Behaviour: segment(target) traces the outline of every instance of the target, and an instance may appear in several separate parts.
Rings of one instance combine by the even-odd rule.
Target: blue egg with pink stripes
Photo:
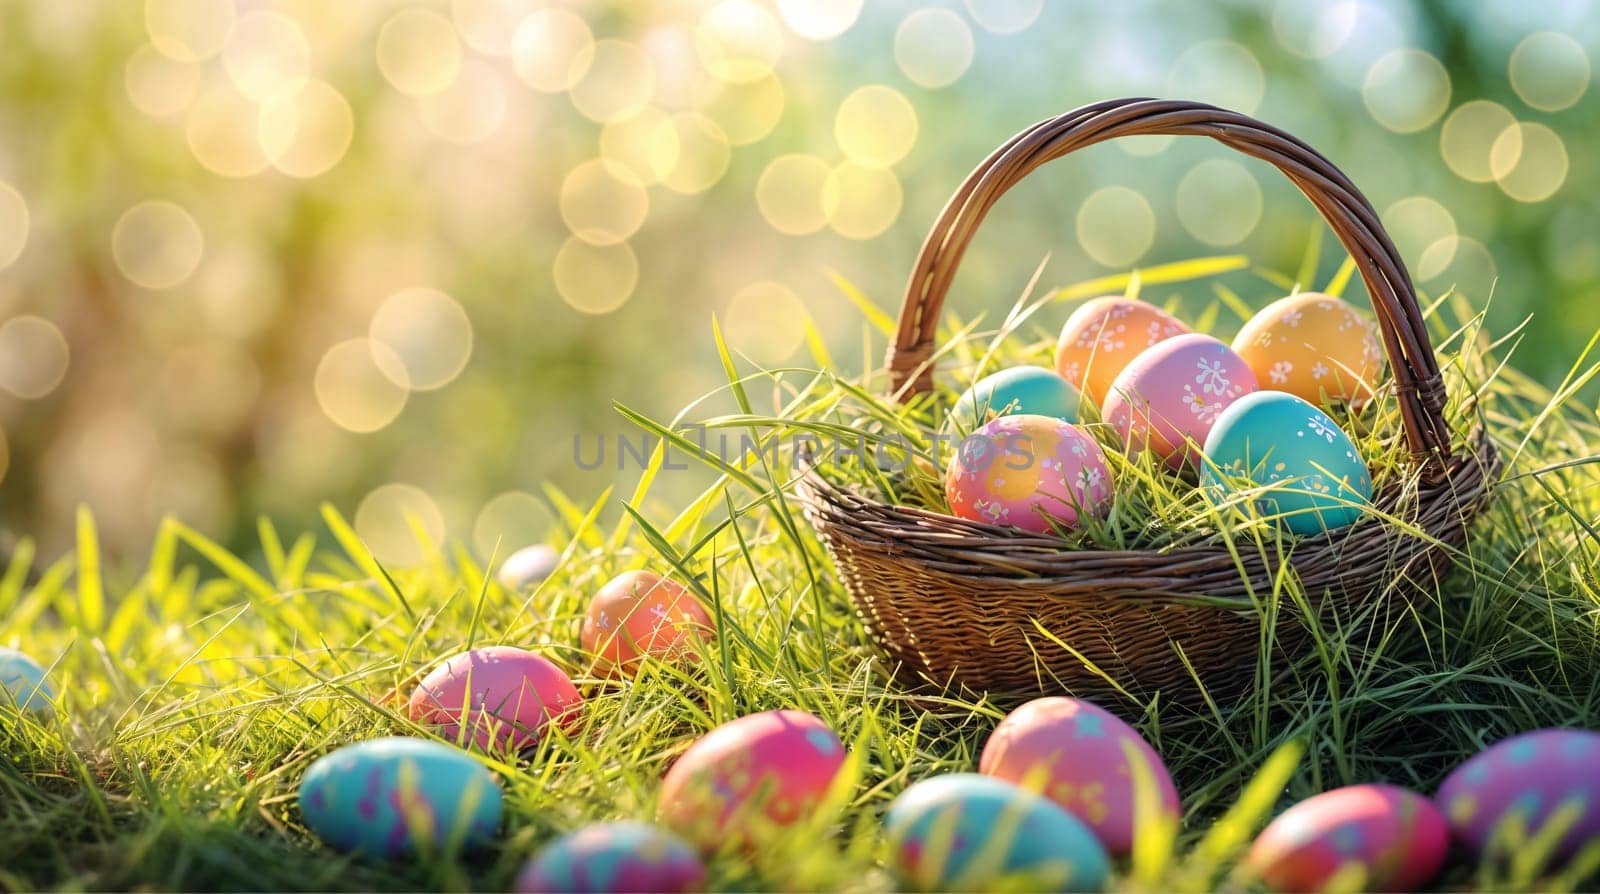
[[[706,879],[707,872],[697,853],[686,842],[662,828],[643,822],[624,821],[591,825],[555,839],[538,852],[520,872],[515,889],[519,894],[546,894],[550,892],[573,892],[577,894],[612,894],[647,891],[674,894],[699,890]]]
[[[481,845],[491,840],[500,823],[503,794],[493,774],[467,753],[439,742],[418,738],[388,737],[345,746],[315,761],[305,774],[298,793],[303,821],[322,841],[339,850],[375,857],[456,852]]]

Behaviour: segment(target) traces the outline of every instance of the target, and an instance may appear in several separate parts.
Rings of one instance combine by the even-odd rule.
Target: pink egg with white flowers
[[[1042,794],[1084,822],[1112,855],[1125,855],[1131,851],[1138,818],[1135,814],[1135,761],[1156,789],[1160,813],[1175,820],[1181,811],[1178,793],[1160,756],[1130,725],[1096,705],[1077,698],[1047,697],[1030,700],[1007,715],[990,736],[981,755],[979,771],[1026,787],[1035,786]]]
[[[1386,784],[1358,784],[1331,790],[1299,802],[1275,818],[1256,839],[1246,857],[1245,866],[1271,890],[1285,892],[1320,892],[1341,875],[1360,871],[1346,886],[1355,891],[1417,891],[1427,886],[1443,867],[1448,851],[1449,831],[1440,810],[1427,798],[1409,790]]]
[[[1207,335],[1190,333],[1166,339],[1140,353],[1117,376],[1101,407],[1101,418],[1113,427],[1132,456],[1150,450],[1170,468],[1178,470],[1195,461],[1213,425],[1227,406],[1244,396],[1258,390],[1258,381],[1247,363],[1222,341]]]
[[[1053,523],[1071,530],[1086,516],[1103,518],[1109,509],[1112,495],[1111,473],[1099,443],[1082,428],[1056,418],[1019,413],[991,420],[959,443],[945,476],[945,491],[951,514],[971,520],[1013,526],[1039,533],[1050,533]]]
[[[743,716],[715,728],[691,745],[663,777],[658,817],[664,825],[710,852],[730,841],[745,846],[755,845],[777,831],[810,818],[844,763],[846,752],[837,735],[821,719],[800,710],[775,710]]]
[[[576,720],[581,697],[568,675],[548,659],[534,653],[507,645],[474,649],[441,662],[420,681],[409,701],[409,716],[414,722],[439,725],[441,735],[460,744],[474,744],[483,749],[524,748],[538,743],[551,722],[567,726]]]

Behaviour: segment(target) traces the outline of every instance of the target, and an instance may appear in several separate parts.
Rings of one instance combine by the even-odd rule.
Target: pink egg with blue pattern
[[[1068,530],[1077,526],[1084,516],[1104,518],[1111,505],[1112,479],[1102,448],[1084,429],[1056,418],[1025,414],[995,418],[960,442],[945,475],[945,492],[951,513],[964,519],[1013,526],[1037,533],[1050,533],[1053,522]]]
[[[744,716],[719,726],[692,744],[664,776],[658,816],[665,825],[711,852],[729,842],[745,846],[754,845],[773,833],[810,817],[844,763],[846,752],[837,735],[820,719],[800,710],[775,710]]]
[[[1574,816],[1566,832],[1557,840],[1550,856],[1559,861],[1570,858],[1586,845],[1600,840],[1600,732],[1575,729],[1544,729],[1501,740],[1460,765],[1444,781],[1435,797],[1457,838],[1479,856],[1506,855],[1506,850],[1515,851],[1549,824],[1559,810]],[[1507,838],[1496,847],[1497,828]],[[1520,841],[1514,832],[1520,826]]]
[[[1258,390],[1258,381],[1248,364],[1222,341],[1207,335],[1190,333],[1166,339],[1140,353],[1117,376],[1101,407],[1101,418],[1115,429],[1131,456],[1149,450],[1175,471],[1195,462],[1210,430],[1225,408],[1240,398]]]
[[[1259,835],[1245,859],[1245,866],[1270,889],[1285,892],[1312,892],[1324,889],[1339,874],[1358,867],[1362,875],[1351,883],[1353,891],[1416,891],[1427,885],[1442,868],[1448,852],[1449,831],[1443,815],[1429,799],[1405,789],[1385,784],[1359,784],[1332,790],[1301,801],[1279,815]]]
[[[441,662],[420,681],[409,701],[409,717],[417,723],[438,725],[442,736],[461,745],[474,744],[483,749],[521,749],[539,743],[549,722],[556,722],[568,727],[576,721],[581,698],[570,678],[550,660],[531,652],[507,645],[475,649]]]
[[[1168,770],[1155,750],[1128,724],[1091,702],[1067,697],[1049,697],[1032,700],[1008,714],[989,737],[980,758],[979,772],[1037,790],[1087,824],[1107,851],[1117,856],[1131,852],[1135,829],[1135,778],[1129,757],[1140,762],[1156,789],[1162,814],[1175,819],[1181,812],[1179,797]]]
[[[642,822],[621,821],[588,826],[560,837],[543,847],[522,869],[515,884],[516,894],[623,894],[627,892],[654,892],[676,894],[700,890],[708,874],[697,853],[683,840],[661,828]]]

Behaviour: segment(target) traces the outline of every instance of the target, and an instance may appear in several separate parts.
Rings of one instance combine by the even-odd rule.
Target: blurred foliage
[[[1600,172],[1582,146],[1600,134],[1590,67],[1600,43],[1600,11],[1593,2],[1139,2],[760,0],[619,2],[311,0],[0,4],[0,432],[0,532],[36,535],[49,555],[69,544],[75,506],[91,505],[113,555],[143,552],[161,515],[174,512],[231,544],[244,544],[260,512],[305,525],[323,497],[346,509],[382,555],[403,563],[411,538],[393,530],[404,512],[489,554],[543,536],[542,483],[590,495],[633,472],[578,467],[573,443],[628,433],[612,401],[663,417],[720,381],[707,320],[715,312],[734,347],[762,364],[804,363],[807,316],[849,374],[882,355],[854,307],[828,279],[834,269],[891,309],[925,230],[964,174],[992,148],[1029,122],[1109,95],[1182,95],[1250,112],[1306,139],[1343,167],[1376,205],[1430,297],[1454,286],[1490,308],[1490,329],[1504,335],[1533,314],[1513,363],[1554,385],[1600,326]],[[1207,142],[1148,139],[1089,149],[1005,199],[977,239],[953,291],[951,309],[967,316],[1008,305],[1047,255],[1046,283],[1210,252],[1241,252],[1274,269],[1295,270],[1318,223],[1286,179]],[[1314,281],[1323,282],[1340,259],[1326,249]]]

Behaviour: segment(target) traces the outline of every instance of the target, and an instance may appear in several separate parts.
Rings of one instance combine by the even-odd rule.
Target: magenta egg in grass
[[[1342,873],[1360,872],[1349,880],[1353,890],[1382,891],[1414,891],[1426,886],[1441,869],[1448,852],[1449,832],[1443,816],[1431,800],[1403,788],[1381,784],[1359,784],[1328,791],[1295,804],[1272,821],[1256,839],[1246,857],[1244,865],[1270,889],[1285,892],[1309,892],[1323,890]]]
[[[1460,765],[1446,777],[1435,797],[1457,839],[1478,855],[1494,857],[1521,850],[1553,821],[1569,822],[1565,832],[1555,839],[1548,857],[1557,863],[1572,857],[1585,846],[1600,841],[1600,732],[1576,729],[1545,729],[1515,736],[1496,743]]]
[[[409,700],[409,716],[414,722],[438,725],[444,738],[486,749],[519,749],[539,743],[549,722],[570,726],[576,720],[581,698],[570,678],[550,660],[531,652],[507,645],[474,649],[441,662],[422,679]]]
[[[1085,430],[1056,418],[1019,414],[994,419],[960,442],[945,475],[946,497],[952,514],[966,519],[1019,527],[1037,533],[1050,533],[1052,521],[1067,529],[1077,526],[1085,515],[1102,519],[1110,507],[1112,492],[1111,474],[1100,445]]]
[[[664,825],[710,851],[730,842],[743,846],[753,845],[774,831],[809,819],[844,764],[846,753],[838,737],[821,719],[800,710],[776,710],[747,715],[720,725],[693,743],[675,762],[663,779],[658,816]]]
[[[1239,398],[1258,390],[1258,382],[1247,363],[1225,344],[1209,335],[1189,333],[1166,339],[1140,353],[1117,376],[1101,407],[1102,419],[1113,427],[1132,456],[1149,450],[1175,471],[1195,461],[1210,431],[1224,409]]]
[[[1028,702],[1007,715],[990,736],[980,758],[980,772],[1037,790],[1087,824],[1110,854],[1121,855],[1131,852],[1137,817],[1134,767],[1129,760],[1141,761],[1156,792],[1161,813],[1174,820],[1180,813],[1180,799],[1167,769],[1156,751],[1127,723],[1090,702],[1066,697],[1045,697]]]
[[[706,869],[695,850],[674,834],[648,823],[623,821],[591,825],[559,837],[542,848],[523,868],[516,881],[516,894],[555,894],[562,891],[577,894],[621,894],[625,892],[655,892],[677,894],[699,890],[706,879]]]

